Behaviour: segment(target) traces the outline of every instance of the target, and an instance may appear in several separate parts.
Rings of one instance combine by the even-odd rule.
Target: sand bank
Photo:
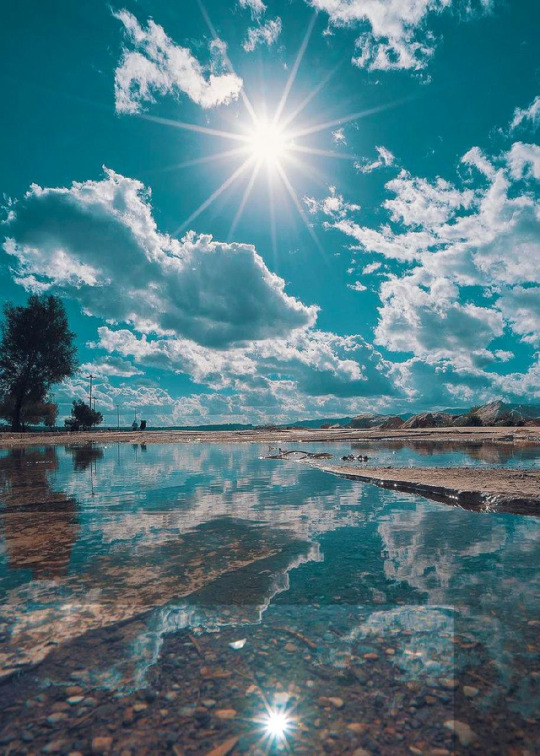
[[[142,444],[165,443],[264,443],[280,445],[285,448],[288,444],[324,442],[395,442],[412,443],[420,441],[478,443],[525,443],[540,444],[540,427],[503,428],[499,427],[483,428],[472,427],[468,428],[446,428],[412,429],[389,431],[339,428],[329,429],[294,428],[290,429],[261,429],[234,431],[188,431],[168,430],[138,432],[126,431],[96,430],[85,432],[0,433],[0,448],[10,448],[37,445],[59,445],[89,443],[133,443]]]
[[[480,467],[441,467],[395,468],[342,466],[324,463],[316,465],[325,471],[350,479],[371,483],[381,487],[419,494],[428,498],[480,511],[502,512],[540,515],[540,470],[534,470]]]

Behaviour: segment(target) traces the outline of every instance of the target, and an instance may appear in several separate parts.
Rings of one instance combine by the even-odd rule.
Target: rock
[[[67,719],[67,715],[63,712],[56,712],[47,717],[47,722],[51,725],[55,725]]]
[[[475,687],[466,685],[464,686],[463,687],[463,692],[465,696],[471,698],[477,696],[479,692],[479,689]]]
[[[216,710],[215,714],[218,718],[222,720],[226,720],[233,719],[237,714],[236,710],[232,709],[219,709],[221,710]]]
[[[402,429],[449,427],[453,422],[453,416],[449,414],[437,412],[432,413],[428,412],[424,412],[413,416],[403,424]]]
[[[67,702],[71,707],[80,703],[84,700],[84,696],[80,695],[72,695],[74,696],[70,696],[67,700]]]
[[[290,642],[289,642],[285,645],[284,649],[288,652],[296,652],[298,649],[296,645]]]
[[[328,697],[328,701],[336,708],[339,709],[343,708],[344,704],[344,702],[341,698],[337,697]]]
[[[135,713],[139,713],[148,709],[148,705],[145,703],[140,702],[142,703],[136,703],[133,707],[133,709]]]
[[[212,708],[216,705],[216,701],[213,699],[206,699],[201,702],[204,707],[208,708]]]
[[[371,756],[370,752],[369,752],[363,748],[358,748],[353,752],[352,756]]]
[[[123,719],[123,724],[128,725],[132,724],[135,718],[135,715],[133,707],[129,707],[124,710]]]
[[[107,753],[111,750],[113,741],[112,737],[106,736],[99,736],[93,738],[91,744],[91,752],[94,754],[102,754]]]
[[[368,660],[377,660],[379,659],[379,655],[373,652],[369,652],[364,654],[364,658]]]
[[[229,738],[221,744],[213,749],[207,753],[207,756],[226,756],[231,753],[239,740],[238,735],[233,737]]]
[[[459,685],[458,681],[453,678],[441,678],[439,681],[440,685],[444,688],[448,690],[455,690]]]
[[[457,737],[461,745],[467,746],[477,740],[477,736],[467,723],[462,722],[458,720],[448,720],[444,722],[444,727],[454,733]]]
[[[48,754],[52,754],[61,753],[65,748],[66,744],[66,740],[58,739],[60,740],[51,741],[46,745],[42,748],[42,752]]]
[[[357,722],[353,722],[346,725],[347,729],[352,732],[359,735],[363,734],[368,728],[368,724]]]

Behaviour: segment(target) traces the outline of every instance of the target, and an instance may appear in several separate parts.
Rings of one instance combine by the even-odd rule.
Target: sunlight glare
[[[248,147],[253,156],[260,162],[266,162],[269,167],[278,164],[280,160],[285,157],[289,148],[288,139],[279,126],[268,122],[260,122],[252,132],[248,135]]]
[[[270,709],[265,720],[265,729],[266,733],[271,739],[278,740],[284,739],[284,738],[291,726],[291,720],[284,711],[280,711],[276,709]]]

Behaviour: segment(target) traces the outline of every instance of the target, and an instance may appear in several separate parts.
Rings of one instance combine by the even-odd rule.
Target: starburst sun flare
[[[273,117],[269,118],[256,111],[244,89],[240,94],[249,118],[238,131],[227,131],[145,114],[138,114],[141,118],[165,125],[231,141],[237,144],[234,148],[211,154],[182,163],[178,168],[217,161],[227,158],[238,157],[243,161],[218,188],[187,218],[174,231],[175,236],[184,233],[193,221],[234,184],[247,175],[243,195],[229,230],[230,240],[240,220],[262,167],[266,167],[268,176],[271,234],[274,255],[276,250],[275,203],[274,185],[285,191],[300,216],[318,249],[322,252],[322,248],[305,212],[301,201],[287,172],[288,164],[293,164],[296,169],[308,173],[307,155],[356,161],[356,155],[317,148],[303,142],[305,138],[395,106],[397,102],[351,114],[322,123],[305,123],[301,126],[295,126],[296,121],[308,105],[328,82],[337,69],[333,69],[309,92],[307,96],[287,114],[285,110],[312,32],[317,16],[316,11],[310,22]],[[220,41],[201,1],[200,6],[214,40]],[[224,52],[224,61],[230,72],[234,74],[234,67]]]

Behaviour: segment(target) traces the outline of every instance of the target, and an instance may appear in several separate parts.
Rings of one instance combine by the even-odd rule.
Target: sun
[[[252,131],[248,134],[247,141],[247,149],[257,161],[266,163],[267,167],[274,167],[282,160],[286,157],[290,147],[290,141],[280,126],[270,122],[261,121],[257,123]]]
[[[275,197],[277,192],[288,195],[320,253],[325,254],[301,199],[288,175],[291,168],[321,181],[321,172],[311,169],[308,163],[310,157],[338,159],[355,162],[358,155],[314,147],[304,141],[309,137],[345,124],[397,105],[399,101],[366,109],[362,111],[320,122],[305,121],[301,126],[299,120],[307,106],[328,82],[338,69],[338,64],[324,76],[307,94],[302,101],[290,107],[289,98],[317,18],[316,10],[312,17],[276,108],[270,119],[265,116],[268,111],[263,97],[259,113],[244,90],[239,94],[248,115],[248,121],[235,130],[227,130],[140,113],[138,117],[168,126],[232,142],[231,149],[210,153],[171,167],[175,169],[233,158],[239,158],[239,164],[230,174],[173,232],[174,237],[183,234],[194,220],[237,182],[244,183],[244,189],[227,236],[227,242],[232,239],[263,166],[267,168],[268,200],[268,213],[273,253],[277,256]],[[219,41],[202,1],[198,0],[209,29],[215,41]],[[230,72],[234,74],[234,68],[226,55],[225,62]]]

